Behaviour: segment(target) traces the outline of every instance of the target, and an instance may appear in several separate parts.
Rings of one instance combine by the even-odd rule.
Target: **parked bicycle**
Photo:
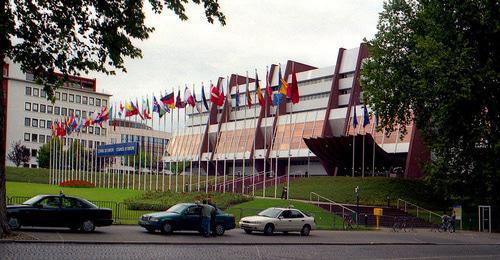
[[[394,220],[393,228],[393,232],[400,232],[398,231],[410,232],[414,230],[414,225],[412,220],[413,219],[402,216],[404,217],[395,217]]]

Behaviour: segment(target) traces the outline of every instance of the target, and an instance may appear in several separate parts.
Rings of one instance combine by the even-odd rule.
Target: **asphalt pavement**
[[[0,259],[139,259],[143,260],[150,259],[271,259],[500,259],[500,234],[492,234],[473,232],[441,233],[422,228],[411,232],[393,232],[389,228],[378,231],[336,231],[314,230],[310,236],[303,237],[296,233],[268,236],[258,233],[249,235],[238,229],[227,231],[223,237],[205,238],[196,232],[176,232],[170,235],[165,235],[160,233],[150,234],[138,226],[115,225],[99,228],[93,233],[72,232],[67,229],[24,228],[20,231],[22,240],[0,240]]]

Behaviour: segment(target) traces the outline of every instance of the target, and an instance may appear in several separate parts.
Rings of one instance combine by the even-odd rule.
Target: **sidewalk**
[[[474,245],[500,245],[500,234],[492,234],[472,232],[442,233],[432,232],[427,229],[423,229],[412,232],[393,232],[388,229],[377,231],[334,231],[314,230],[309,237],[303,237],[296,233],[284,234],[278,233],[272,236],[264,236],[261,232],[249,235],[238,229],[227,231],[224,236],[213,238],[204,238],[196,232],[176,232],[170,235],[164,235],[160,233],[150,234],[138,226],[115,225],[96,229],[96,232],[88,234],[72,232],[67,229],[58,229],[26,228],[20,231],[20,240],[0,240],[0,243],[57,243],[80,244],[164,244],[201,245],[205,244],[222,245]]]

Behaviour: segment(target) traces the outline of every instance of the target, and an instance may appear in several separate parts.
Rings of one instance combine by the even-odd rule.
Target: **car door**
[[[201,207],[197,205],[196,205],[188,207],[183,214],[182,229],[187,230],[195,230],[197,231],[201,229]]]
[[[302,213],[296,210],[291,210],[291,216],[290,229],[296,231],[300,231],[306,222],[305,217]]]
[[[49,227],[54,226],[59,226],[62,219],[60,215],[60,198],[57,196],[49,196],[45,197],[35,204],[34,205],[37,210],[33,217],[34,217],[33,226],[47,226]]]
[[[74,226],[78,226],[80,225],[80,221],[81,219],[86,217],[86,213],[82,211],[84,210],[80,202],[74,198],[68,197],[62,197],[61,200],[61,205],[60,216],[61,220],[60,225],[62,226],[66,226],[70,227]]]
[[[276,231],[290,231],[291,227],[292,227],[291,222],[292,224],[291,211],[292,210],[283,210],[281,214],[280,214],[276,223],[275,226]]]

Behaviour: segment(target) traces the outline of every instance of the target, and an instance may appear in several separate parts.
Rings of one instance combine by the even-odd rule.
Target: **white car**
[[[314,217],[308,215],[294,208],[269,208],[263,211],[262,211],[255,216],[251,216],[242,218],[239,223],[241,229],[243,229],[248,235],[254,231],[264,232],[264,234],[269,235],[273,234],[273,232],[282,232],[286,233],[291,232],[300,232],[304,236],[308,236],[311,230],[316,228]]]

